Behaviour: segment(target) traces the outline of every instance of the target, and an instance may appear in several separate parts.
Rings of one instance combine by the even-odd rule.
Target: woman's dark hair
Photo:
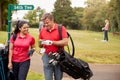
[[[18,20],[17,22],[14,30],[13,33],[16,34],[21,31],[18,29],[21,28],[24,24],[28,24],[28,22],[26,21]]]

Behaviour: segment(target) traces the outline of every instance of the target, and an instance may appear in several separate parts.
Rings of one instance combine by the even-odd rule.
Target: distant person
[[[41,29],[41,27],[42,29],[44,25],[43,21],[40,21],[39,26],[39,33]]]
[[[68,43],[68,38],[66,30],[64,26],[62,26],[62,40],[60,40],[60,38],[58,30],[58,24],[54,22],[54,18],[52,14],[48,13],[44,14],[42,17],[42,21],[43,19],[44,25],[45,27],[41,29],[39,37],[40,42],[39,47],[43,49],[44,48],[43,52],[42,50],[43,54],[42,58],[44,70],[45,80],[53,80],[53,76],[54,76],[54,80],[62,80],[63,74],[63,72],[61,70],[59,62],[58,65],[55,61],[51,61],[52,59],[49,55],[49,54],[53,54],[57,53],[58,50],[62,47],[66,46]]]
[[[28,22],[24,21],[18,21],[16,25],[15,30],[14,30],[12,35],[10,39],[10,41],[9,54],[8,67],[11,71],[12,69],[14,74],[15,80],[26,80],[27,75],[29,70],[30,64],[30,55],[32,55],[34,53],[35,49],[35,38],[28,33],[28,31],[29,27]]]
[[[104,38],[103,42],[107,42],[108,40],[108,34],[109,24],[109,20],[106,19],[105,21],[105,25],[102,29],[104,32]]]

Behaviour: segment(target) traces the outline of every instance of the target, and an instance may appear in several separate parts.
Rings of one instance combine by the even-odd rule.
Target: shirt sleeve
[[[41,39],[41,30],[39,33],[39,39]]]
[[[42,33],[44,29],[43,27],[39,33],[39,40],[42,39]]]
[[[12,43],[14,43],[13,36],[13,34],[10,38],[10,43],[14,44]]]
[[[31,45],[34,45],[35,43],[35,38],[34,37],[30,38],[33,39],[31,41]]]

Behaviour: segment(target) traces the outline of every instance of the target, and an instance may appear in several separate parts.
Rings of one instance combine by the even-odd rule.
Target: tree
[[[113,32],[119,32],[120,34],[120,0],[111,0],[109,4],[109,12],[110,12],[108,16],[109,16],[110,20],[111,30]]]
[[[74,14],[72,7],[70,6],[71,4],[70,0],[56,0],[55,5],[54,3],[54,8],[55,8],[52,13],[53,13],[54,18],[55,22],[60,23],[64,25],[69,28],[75,29],[76,28],[75,25],[76,25],[74,21],[75,21],[76,17],[74,17],[75,15],[74,16],[75,12]]]
[[[76,15],[72,17],[74,17],[74,22],[73,20],[74,24],[76,24],[75,27],[76,25],[76,29],[82,29],[82,21],[84,8],[82,7],[76,7],[74,8],[73,9],[73,10],[75,14]]]
[[[106,17],[107,13],[106,9],[107,5],[106,0],[87,0],[86,5],[87,3],[87,7],[85,7],[82,20],[84,28],[83,26],[83,29],[97,31],[101,31],[101,27],[103,27],[105,18],[108,18]]]
[[[35,10],[30,11],[29,10],[27,14],[25,14],[24,19],[25,19],[29,20],[30,26],[31,27],[38,27],[39,26],[39,22],[42,16],[45,12],[45,10],[41,9],[38,7]],[[35,14],[38,12],[39,11],[39,14]],[[38,19],[39,18],[37,21],[37,15],[38,17],[39,15]],[[39,8],[40,9],[39,10],[37,9]]]
[[[17,0],[0,0],[0,32],[2,30],[6,30],[7,26],[7,22],[8,8],[8,4],[17,4],[18,3]]]

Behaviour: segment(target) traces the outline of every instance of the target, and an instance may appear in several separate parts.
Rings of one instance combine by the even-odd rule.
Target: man
[[[42,57],[44,70],[45,80],[53,80],[53,76],[54,74],[54,79],[57,80],[62,80],[63,73],[62,73],[60,69],[60,65],[59,64],[53,65],[52,65],[49,63],[51,59],[48,55],[52,52],[52,53],[56,53],[60,47],[66,46],[68,43],[68,38],[66,30],[64,26],[62,26],[62,40],[60,40],[60,38],[58,30],[58,24],[54,22],[54,17],[49,13],[47,13],[42,16],[42,20],[44,24],[45,27],[41,29],[39,37],[40,42],[39,46],[42,50],[42,53],[44,53]]]

